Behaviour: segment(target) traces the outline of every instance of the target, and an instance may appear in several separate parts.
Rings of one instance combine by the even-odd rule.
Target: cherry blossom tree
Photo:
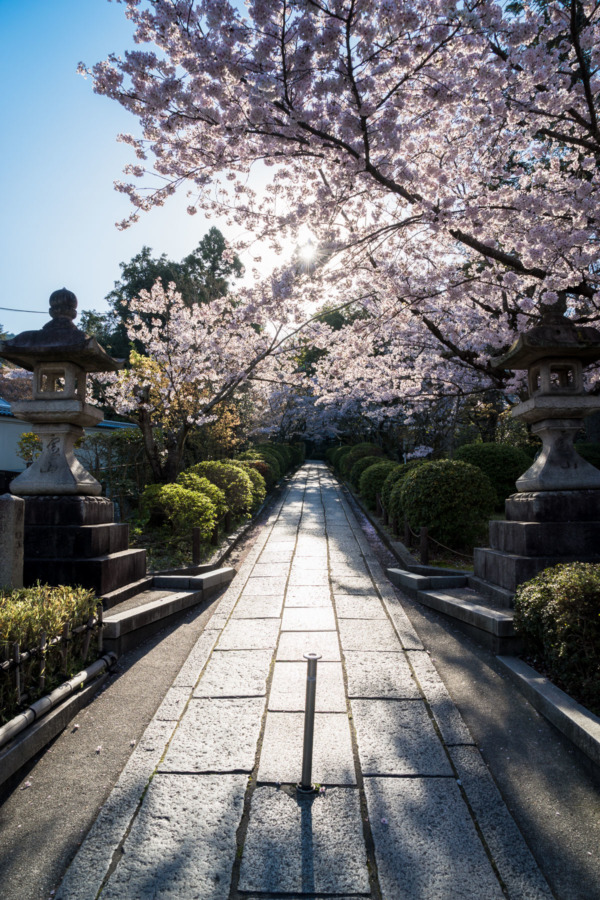
[[[513,340],[517,331],[549,309],[584,323],[597,321],[599,309],[600,54],[599,5],[595,0],[568,0],[504,5],[486,0],[248,0],[245,10],[228,0],[123,0],[142,47],[91,69],[96,92],[114,98],[140,120],[143,137],[122,136],[138,157],[128,171],[134,182],[117,185],[135,204],[131,221],[182,186],[190,191],[189,211],[216,214],[281,248],[307,226],[321,257],[295,280],[293,293],[298,310],[316,293],[330,305],[354,302],[364,314],[330,337],[312,386],[322,407],[355,404],[384,416],[442,394],[461,395],[520,383],[494,371],[489,359]],[[161,181],[152,187],[152,171]]]

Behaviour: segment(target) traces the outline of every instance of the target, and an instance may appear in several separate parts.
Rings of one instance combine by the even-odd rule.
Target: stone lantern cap
[[[546,358],[558,359],[562,358],[577,359],[584,365],[592,363],[600,359],[600,331],[590,326],[577,326],[565,317],[556,317],[545,323],[539,325],[520,335],[507,353],[491,360],[494,369],[527,369]]]
[[[74,325],[73,321],[76,317],[77,299],[74,293],[64,288],[53,293],[50,298],[50,321],[39,330],[23,332],[13,338],[0,342],[0,356],[16,364],[29,371],[33,371],[38,364],[47,362],[72,363],[86,372],[95,372],[116,371],[122,367],[122,361],[114,359],[99,345],[96,339],[87,335]]]

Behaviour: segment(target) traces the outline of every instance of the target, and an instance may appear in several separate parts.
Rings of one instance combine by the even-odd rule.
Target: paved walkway
[[[548,898],[552,896],[498,792],[471,737],[337,485],[323,464],[311,463],[297,473],[166,696],[55,895],[62,900],[158,898],[216,900],[288,896],[424,900]],[[294,787],[300,778],[307,650],[323,655],[318,667],[313,779],[322,787],[314,796],[298,797]]]

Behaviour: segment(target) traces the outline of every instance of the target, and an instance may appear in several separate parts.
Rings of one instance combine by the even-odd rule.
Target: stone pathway
[[[299,470],[218,607],[144,735],[54,897],[66,900],[166,898],[216,900],[229,898],[320,897],[425,900],[549,898],[553,897],[498,791],[470,735],[336,483],[323,463],[310,463]],[[308,797],[295,794],[301,768],[306,663],[303,653],[319,652],[313,776],[321,791]]]

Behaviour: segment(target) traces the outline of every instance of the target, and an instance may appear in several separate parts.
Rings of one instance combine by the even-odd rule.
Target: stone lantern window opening
[[[583,369],[581,361],[576,359],[544,359],[529,368],[529,392],[531,397],[545,395],[576,394],[584,394]]]
[[[54,363],[40,363],[34,367],[34,399],[77,399],[85,402],[86,380],[86,371],[73,363],[58,364]]]

